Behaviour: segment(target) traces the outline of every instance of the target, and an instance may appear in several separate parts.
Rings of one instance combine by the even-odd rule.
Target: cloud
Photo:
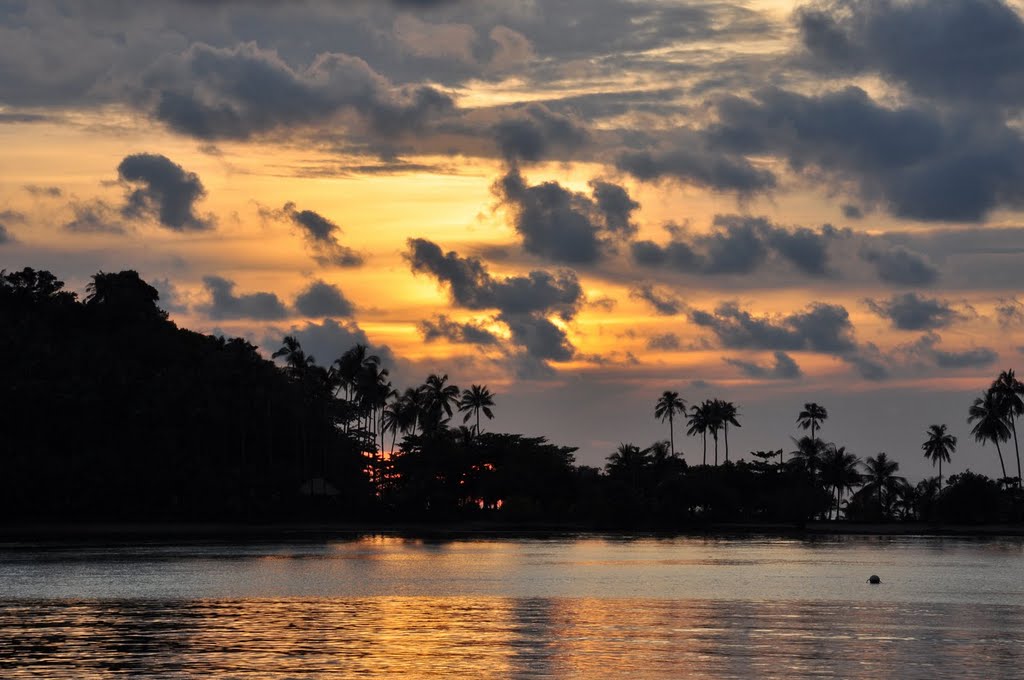
[[[431,342],[441,339],[454,343],[459,343],[488,346],[500,344],[501,339],[481,324],[475,322],[461,323],[453,320],[446,315],[437,315],[434,319],[421,321],[418,326],[423,337],[426,342]]]
[[[547,318],[538,314],[511,314],[502,312],[497,318],[506,325],[511,333],[513,342],[522,347],[530,357],[543,361],[549,360],[559,362],[568,361],[574,357],[576,352],[565,331]]]
[[[35,197],[50,198],[58,198],[62,196],[63,192],[61,188],[56,186],[43,186],[31,184],[23,185],[23,189],[31,195]]]
[[[188,306],[184,301],[182,293],[169,278],[152,278],[148,279],[148,283],[157,290],[159,296],[158,301],[159,307],[171,313],[183,314],[188,312]]]
[[[213,216],[200,217],[195,211],[195,204],[207,194],[198,176],[192,172],[188,172],[165,156],[158,154],[140,153],[126,156],[118,166],[119,179],[127,185],[127,202],[122,211],[126,217],[133,218],[154,216],[162,226],[177,231],[204,230],[214,227]]]
[[[888,300],[865,299],[866,304],[875,314],[890,321],[893,327],[902,330],[932,330],[947,327],[964,317],[960,312],[956,311],[948,301],[921,296],[912,292],[894,295]]]
[[[295,300],[295,308],[303,315],[309,317],[350,317],[354,312],[354,307],[338,287],[317,279],[312,282],[298,294]]]
[[[395,86],[358,57],[337,53],[321,53],[305,68],[293,69],[275,51],[263,49],[250,41],[227,49],[196,43],[174,58],[163,60],[146,78],[155,99],[154,115],[175,131],[205,140],[242,139],[277,130],[323,122],[345,112],[353,112],[376,134],[389,136],[418,129],[430,119],[454,109],[454,103],[447,94],[428,86]]]
[[[389,347],[372,343],[364,331],[353,321],[340,322],[334,319],[327,318],[318,323],[309,321],[303,325],[294,325],[286,330],[272,327],[267,329],[261,345],[269,354],[281,346],[284,336],[289,334],[298,340],[307,354],[313,357],[318,365],[328,366],[348,349],[357,344],[368,345],[369,353],[379,357],[384,365],[391,369],[393,379],[395,375],[396,357]]]
[[[364,264],[365,260],[361,254],[339,242],[338,237],[342,232],[341,228],[334,222],[312,210],[298,210],[293,202],[289,202],[279,211],[263,211],[263,214],[275,217],[285,217],[300,229],[308,245],[313,252],[313,259],[322,266],[358,267]]]
[[[747,377],[762,379],[776,379],[789,380],[798,378],[802,376],[802,372],[798,364],[787,353],[780,351],[774,351],[774,364],[767,366],[735,358],[723,358],[726,363],[736,367]]]
[[[840,184],[854,184],[858,197],[868,204],[880,204],[896,216],[928,221],[983,221],[994,208],[1024,206],[1024,139],[1004,123],[985,117],[945,113],[930,107],[907,106],[891,108],[876,103],[863,89],[853,86],[813,97],[776,88],[764,88],[747,97],[727,96],[717,102],[718,121],[703,132],[710,146],[725,153],[756,156],[771,155],[785,159],[792,170],[820,181],[822,173]]]
[[[1007,328],[1020,325],[1024,325],[1024,303],[1015,297],[1008,298],[1000,298],[995,308],[999,324],[1004,328]]]
[[[841,208],[843,216],[849,219],[862,219],[864,216],[863,210],[859,206],[851,204],[843,204]]]
[[[458,306],[472,310],[497,309],[506,314],[556,313],[565,320],[575,316],[584,299],[583,291],[575,274],[567,271],[552,274],[544,271],[532,271],[528,275],[499,278],[492,277],[483,263],[476,257],[463,258],[452,250],[445,254],[437,244],[425,239],[408,239],[408,249],[405,256],[414,272],[429,274],[448,287],[452,302]]]
[[[895,246],[883,251],[873,247],[867,247],[860,252],[860,258],[874,265],[879,279],[885,282],[901,285],[929,285],[935,282],[939,275],[937,268],[924,256],[901,246]]]
[[[630,289],[630,297],[649,303],[658,315],[671,316],[678,314],[686,309],[686,305],[670,291],[659,289],[648,283],[644,283]]]
[[[72,219],[65,223],[62,228],[79,233],[103,233],[122,234],[126,232],[126,227],[121,220],[122,211],[99,199],[86,202],[72,201],[69,206],[73,214]]]
[[[640,265],[654,267],[666,267],[683,272],[709,275],[730,274],[749,274],[773,258],[806,276],[815,277],[831,276],[828,247],[831,241],[851,236],[849,230],[839,230],[827,224],[816,230],[803,227],[785,228],[774,224],[765,218],[736,215],[716,215],[710,233],[690,234],[684,229],[669,225],[668,230],[673,238],[669,243],[663,246],[651,241],[637,241],[631,244],[631,252],[634,262]]]
[[[846,309],[842,306],[817,302],[811,304],[803,311],[779,317],[756,317],[743,310],[734,302],[727,302],[720,305],[711,313],[695,309],[688,310],[692,323],[709,329],[715,334],[722,346],[731,349],[750,349],[790,351],[801,350],[833,354],[845,354],[856,350],[856,344],[853,337],[853,327]]]
[[[238,295],[234,294],[235,282],[218,276],[205,276],[203,280],[203,285],[210,297],[210,303],[196,308],[213,320],[242,319],[274,320],[287,317],[288,310],[275,293],[261,292]]]
[[[13,236],[4,224],[0,223],[0,245],[10,244],[16,242]]]
[[[634,151],[624,153],[617,158],[616,165],[618,169],[640,180],[647,181],[663,179],[672,179],[703,188],[719,191],[731,191],[743,196],[766,192],[776,187],[776,177],[769,171],[758,168],[742,156],[725,154],[697,145],[666,151]]]
[[[636,225],[632,223],[632,213],[640,207],[622,186],[599,180],[591,181],[592,196],[569,190],[552,181],[530,186],[515,167],[495,183],[494,190],[503,206],[507,208],[512,218],[513,226],[522,239],[525,251],[559,262],[583,264],[596,262],[614,249],[614,240],[630,236],[636,231]]]
[[[887,80],[900,82],[918,95],[975,105],[979,102],[1010,106],[1024,104],[1024,23],[1019,12],[1001,0],[914,0],[897,2],[893,0],[832,0],[813,4],[797,10],[796,17],[802,44],[813,60],[810,66],[846,73],[875,72]]]
[[[655,334],[648,338],[646,346],[649,350],[674,351],[681,349],[681,341],[678,335],[674,333]]]
[[[502,120],[494,125],[493,132],[500,153],[508,162],[525,161],[533,162],[546,159],[554,149],[568,155],[583,147],[590,139],[589,133],[583,125],[568,116],[553,112],[542,104],[530,104],[511,109]]]
[[[994,364],[998,359],[998,354],[992,349],[985,347],[974,348],[961,351],[948,351],[937,348],[942,337],[934,333],[927,333],[914,343],[905,348],[907,355],[940,368],[950,369],[969,368],[982,368]]]
[[[476,30],[468,24],[456,23],[432,23],[421,20],[409,14],[400,14],[393,23],[393,34],[403,50],[414,56],[437,59],[452,59],[470,64],[474,63],[473,47],[477,40]]]

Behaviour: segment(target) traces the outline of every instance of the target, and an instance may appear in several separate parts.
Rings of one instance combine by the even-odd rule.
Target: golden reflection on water
[[[1024,662],[1024,621],[1020,607],[951,605],[819,603],[568,598],[418,597],[378,597],[370,598],[260,599],[185,601],[11,601],[0,603],[0,677],[261,677],[439,676],[476,678],[497,677],[763,677],[1015,677]]]

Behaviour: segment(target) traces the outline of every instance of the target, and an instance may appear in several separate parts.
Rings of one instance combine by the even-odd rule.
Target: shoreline
[[[0,525],[0,549],[5,544],[43,543],[110,542],[168,543],[194,541],[233,542],[286,541],[318,541],[376,535],[444,540],[475,538],[539,539],[565,537],[745,537],[772,536],[798,538],[834,536],[999,538],[1004,537],[1024,537],[1024,524],[969,525],[916,523],[863,523],[818,521],[801,524],[767,523],[714,523],[673,528],[600,528],[567,524],[516,524],[481,522],[457,522],[438,524],[425,524],[410,522],[379,523],[359,522],[300,522],[260,524],[236,522],[206,522],[127,523],[111,522],[77,523],[24,523]]]

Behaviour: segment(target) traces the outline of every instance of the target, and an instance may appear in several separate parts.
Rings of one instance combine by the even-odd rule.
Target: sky
[[[732,458],[767,449],[792,449],[796,415],[806,401],[822,403],[830,413],[820,435],[864,457],[886,451],[912,480],[934,473],[919,449],[928,425],[945,422],[961,442],[945,474],[970,469],[998,477],[996,451],[972,441],[966,408],[997,374],[1024,359],[1024,4],[1008,0],[675,0],[106,1],[0,1],[0,269],[50,269],[80,293],[95,272],[135,269],[161,292],[161,304],[179,326],[251,340],[269,356],[290,333],[325,366],[355,342],[367,342],[384,360],[398,389],[444,372],[458,385],[485,384],[497,395],[496,417],[485,429],[522,432],[579,448],[577,462],[598,466],[622,442],[646,445],[668,437],[668,426],[653,419],[654,402],[663,390],[676,390],[690,404],[717,397],[737,403],[742,427],[729,432]],[[690,463],[700,460],[700,444],[676,429],[677,446]]]

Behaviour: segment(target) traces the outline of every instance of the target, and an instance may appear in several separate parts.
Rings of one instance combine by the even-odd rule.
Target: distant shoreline
[[[987,525],[934,524],[913,522],[895,523],[808,522],[802,525],[777,523],[719,523],[681,527],[675,529],[655,528],[626,529],[586,527],[566,524],[520,525],[492,523],[455,522],[442,524],[390,523],[305,522],[261,524],[233,523],[170,523],[28,523],[0,526],[0,549],[5,544],[40,543],[66,543],[102,541],[125,542],[222,541],[254,542],[266,540],[295,541],[346,539],[370,535],[436,539],[483,538],[550,538],[568,536],[593,537],[645,536],[656,537],[754,537],[761,536],[806,537],[825,536],[1024,537],[1024,525],[999,524]]]

